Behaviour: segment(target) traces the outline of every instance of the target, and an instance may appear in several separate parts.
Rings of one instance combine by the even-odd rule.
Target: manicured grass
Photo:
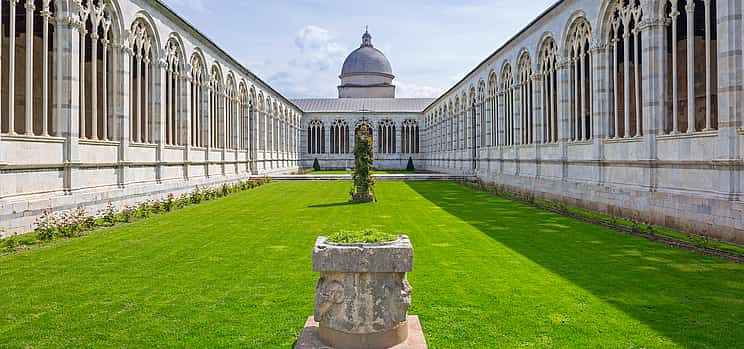
[[[219,347],[290,348],[312,310],[316,275],[309,270],[314,239],[324,232],[373,227],[381,231],[409,234],[415,249],[414,272],[408,276],[414,289],[411,313],[419,315],[431,348],[563,347],[570,348],[735,348],[744,343],[744,266],[675,249],[476,192],[448,182],[381,182],[376,186],[377,204],[348,205],[349,182],[279,182],[222,199],[50,246],[0,258],[0,347]]]
[[[323,175],[329,175],[348,174],[352,174],[352,171],[338,170],[324,170],[320,171],[311,171],[304,174]],[[371,174],[414,174],[418,172],[413,171],[395,170],[373,170]]]

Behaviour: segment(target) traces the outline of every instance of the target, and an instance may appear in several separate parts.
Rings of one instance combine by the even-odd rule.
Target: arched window
[[[612,84],[611,82],[613,112],[610,118],[609,137],[616,138],[638,137],[642,135],[642,95],[640,79],[642,67],[641,40],[639,25],[642,18],[642,13],[639,0],[616,0],[614,4],[615,8],[612,15],[609,37],[612,50]]]
[[[239,149],[244,150],[250,149],[250,100],[245,82],[241,80],[239,91],[240,91],[239,95],[238,106],[239,119],[240,138],[238,146]]]
[[[664,132],[673,134],[682,132],[689,133],[718,128],[718,106],[717,93],[718,89],[717,72],[717,45],[716,0],[668,0],[666,12],[669,18],[667,53],[670,81],[670,103],[672,107],[664,125]]]
[[[308,139],[308,154],[325,154],[325,131],[323,123],[319,120],[313,120],[309,123],[307,135]]]
[[[183,60],[181,47],[176,40],[172,38],[167,43],[165,49],[165,56],[166,62],[165,74],[166,80],[164,85],[165,89],[165,131],[166,144],[171,145],[184,145],[185,143],[181,134],[183,127],[179,116],[182,111],[182,92],[183,86],[181,65]]]
[[[263,94],[262,92],[259,92],[257,106],[256,110],[257,116],[257,139],[258,140],[257,149],[261,151],[265,151],[266,149],[266,111],[266,105]]]
[[[230,149],[237,149],[237,134],[238,104],[238,96],[234,77],[231,73],[227,78],[226,91],[226,102],[225,106],[226,110],[226,119],[225,123],[226,137],[226,147]]]
[[[491,72],[489,76],[488,89],[488,100],[490,111],[488,119],[490,136],[488,142],[488,146],[493,146],[498,145],[498,134],[499,130],[498,123],[498,117],[499,113],[498,106],[498,97],[497,95],[498,85],[496,74],[495,72]]]
[[[529,56],[525,51],[520,58],[518,65],[519,72],[520,96],[521,105],[520,113],[521,117],[520,138],[519,144],[532,144],[534,140],[533,94],[532,64]]]
[[[249,129],[249,137],[250,149],[253,151],[258,151],[260,144],[258,138],[258,123],[259,119],[257,98],[255,88],[251,86],[249,93]]]
[[[344,120],[335,120],[332,124],[330,129],[331,145],[331,150],[330,148],[332,154],[348,154],[350,149],[349,144],[349,128],[348,123]]]
[[[589,23],[583,18],[579,18],[572,26],[567,43],[568,43],[569,67],[570,76],[569,80],[570,104],[570,109],[568,121],[568,138],[572,141],[581,141],[591,139],[592,132],[591,127],[591,56],[589,51],[591,39],[591,29]]]
[[[268,137],[268,150],[272,152],[276,152],[276,141],[275,136],[276,138],[277,116],[277,107],[275,101],[272,99],[268,107],[269,114],[268,119],[269,124],[268,129],[269,132]]]
[[[209,118],[210,140],[210,148],[222,148],[224,145],[224,140],[225,136],[223,127],[224,125],[224,120],[222,112],[224,107],[224,100],[225,96],[221,70],[216,65],[212,67],[211,83],[211,87],[209,91]]]
[[[501,138],[500,144],[509,146],[515,144],[514,120],[515,118],[514,112],[515,112],[514,106],[515,88],[511,66],[507,63],[502,70],[501,77],[501,89],[502,105],[501,109],[503,110],[502,115],[503,120],[502,122],[504,135]]]
[[[152,63],[153,59],[152,44],[152,33],[149,27],[140,19],[135,21],[132,27],[133,41],[132,39],[131,76],[130,86],[131,88],[130,109],[131,113],[130,120],[130,141],[137,143],[153,143],[154,139],[153,130],[152,102],[154,93],[153,82],[154,77]],[[81,119],[85,118],[81,111]]]
[[[403,122],[402,127],[402,153],[420,153],[419,144],[419,126],[417,121],[413,119],[408,119]]]
[[[486,86],[485,81],[480,80],[478,86],[478,99],[477,103],[478,109],[478,122],[477,127],[479,134],[478,142],[477,143],[477,147],[486,146],[487,142],[487,133],[488,129],[487,124],[487,111]]]
[[[0,72],[0,133],[44,136],[59,135],[52,119],[52,100],[54,95],[52,77],[54,62],[53,46],[54,26],[49,23],[55,9],[53,3],[48,0],[27,0],[25,1],[2,1],[1,7],[2,15],[2,36],[0,36],[2,52],[2,68]],[[26,62],[32,62],[30,67]]]
[[[450,141],[449,150],[460,150],[460,116],[464,107],[461,105],[466,102],[458,97],[456,97],[453,109],[450,109],[449,122],[450,124],[449,129],[450,137]]]
[[[378,125],[378,153],[385,154],[392,154],[396,153],[396,127],[394,121],[387,119],[389,120],[382,120]]]
[[[198,147],[205,147],[205,131],[203,127],[204,121],[203,114],[203,107],[205,99],[205,95],[204,90],[206,86],[205,76],[206,72],[204,63],[200,55],[194,54],[191,60],[191,75],[192,81],[190,94],[191,92],[191,145]]]
[[[114,127],[112,108],[108,101],[114,101],[115,87],[111,82],[114,71],[111,46],[113,42],[113,36],[111,30],[113,16],[112,7],[101,0],[84,0],[81,5],[82,9],[80,15],[81,20],[85,22],[85,31],[81,33],[81,63],[80,74],[81,78],[80,93],[80,138],[109,140],[113,137]]]
[[[558,104],[557,97],[557,89],[558,85],[556,72],[557,54],[557,48],[554,40],[549,39],[544,42],[541,50],[539,53],[539,64],[542,81],[542,96],[541,100],[542,112],[542,142],[547,143],[554,143],[558,141],[558,127],[557,108]]]

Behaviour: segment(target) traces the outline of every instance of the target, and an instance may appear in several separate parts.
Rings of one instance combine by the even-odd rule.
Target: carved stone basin
[[[407,280],[406,273],[412,271],[413,255],[413,248],[407,236],[400,236],[396,241],[382,244],[338,244],[328,243],[325,237],[318,237],[313,252],[313,271],[321,273],[316,289],[314,318],[319,324],[318,336],[326,345],[337,348],[362,349],[390,348],[403,342],[408,338],[407,313],[410,302],[411,288]]]

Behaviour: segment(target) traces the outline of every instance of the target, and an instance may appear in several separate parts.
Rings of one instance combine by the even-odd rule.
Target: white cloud
[[[289,98],[310,97],[331,97],[336,95],[336,87],[338,83],[338,75],[343,61],[349,50],[338,42],[334,35],[324,28],[313,25],[307,25],[298,31],[293,41],[296,53],[287,61],[286,65],[280,66],[268,80],[271,84],[287,94]]]
[[[396,96],[400,98],[435,98],[440,96],[444,92],[442,88],[435,87],[416,84],[412,83],[408,83],[404,81],[399,80],[395,80],[394,84],[397,86]]]
[[[295,46],[300,50],[300,55],[291,61],[293,63],[315,71],[323,71],[328,69],[346,56],[347,50],[335,40],[328,30],[312,25],[308,25],[301,29],[297,34],[294,40]]]

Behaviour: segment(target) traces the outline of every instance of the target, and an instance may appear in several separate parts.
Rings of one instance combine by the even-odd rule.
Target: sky
[[[438,97],[473,69],[494,51],[551,5],[556,0],[493,0],[489,1],[467,0],[371,0],[367,2],[344,0],[162,0],[170,7],[246,67],[288,98],[337,97],[338,76],[345,57],[361,45],[361,37],[367,25],[373,37],[373,44],[387,56],[396,76],[397,98]]]

